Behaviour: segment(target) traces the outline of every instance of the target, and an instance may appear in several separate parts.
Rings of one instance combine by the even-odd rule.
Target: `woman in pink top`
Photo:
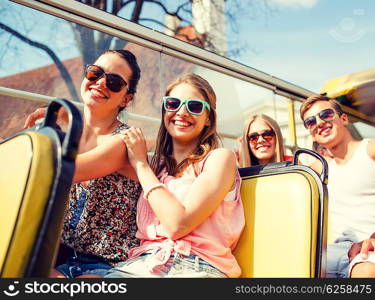
[[[207,81],[195,74],[185,74],[169,86],[163,99],[162,120],[157,139],[157,146],[151,164],[147,162],[147,151],[145,139],[140,129],[132,128],[124,131],[124,141],[127,147],[129,159],[137,174],[144,191],[139,200],[137,210],[137,221],[138,231],[136,235],[141,240],[141,245],[131,250],[127,261],[119,264],[106,275],[106,277],[240,277],[241,271],[232,252],[244,227],[244,216],[240,193],[240,177],[236,167],[236,157],[232,151],[220,147],[216,128],[216,95]]]

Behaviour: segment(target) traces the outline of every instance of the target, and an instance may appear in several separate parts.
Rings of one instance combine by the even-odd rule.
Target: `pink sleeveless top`
[[[153,257],[149,266],[150,270],[167,262],[172,253],[176,252],[183,255],[188,256],[192,254],[198,256],[205,261],[218,269],[229,277],[240,277],[241,270],[232,252],[238,241],[244,227],[245,221],[243,208],[240,193],[241,177],[236,169],[235,182],[235,186],[233,190],[229,192],[216,211],[205,221],[191,232],[178,240],[172,240],[167,238],[162,226],[153,211],[147,200],[143,198],[143,192],[139,199],[137,209],[137,222],[138,230],[135,236],[141,241],[141,245],[130,250],[129,254],[129,258],[134,258],[146,252],[151,252]],[[178,200],[184,203],[186,194],[196,178],[193,166],[191,165],[186,169],[181,177],[176,178],[167,174],[165,170],[162,171],[160,181],[166,185],[169,191],[173,193]],[[209,155],[207,155],[202,161],[198,163],[198,176],[203,169],[205,161]]]

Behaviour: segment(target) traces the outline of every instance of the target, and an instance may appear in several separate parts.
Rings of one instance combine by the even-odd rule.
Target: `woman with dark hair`
[[[130,260],[119,264],[108,273],[106,277],[238,277],[242,272],[232,252],[244,227],[244,214],[240,194],[240,178],[236,165],[236,159],[232,151],[220,147],[216,130],[216,97],[212,88],[206,80],[196,74],[185,74],[168,86],[165,97],[163,97],[162,120],[157,139],[155,154],[150,165],[147,160],[147,152],[145,140],[141,130],[137,128],[130,128],[124,132],[124,141],[127,147],[129,160],[136,172],[144,191],[139,200],[137,210],[137,236],[141,242],[140,247],[133,248],[129,253]]]
[[[64,224],[61,241],[60,253],[64,253],[68,257],[50,273],[52,277],[95,277],[102,276],[116,263],[126,260],[129,249],[140,244],[135,236],[136,230],[136,204],[140,194],[141,188],[136,175],[127,158],[127,151],[119,132],[130,127],[117,119],[119,112],[127,106],[133,99],[140,76],[140,70],[135,57],[132,53],[126,50],[108,50],[98,57],[94,64],[86,66],[85,73],[81,86],[81,94],[84,105],[83,115],[84,125],[83,131],[76,160],[76,168],[70,195],[70,200]],[[34,125],[36,119],[44,116],[46,109],[39,109],[28,117],[25,126],[29,127]],[[67,116],[61,111],[58,118],[64,120]]]
[[[243,132],[243,135],[240,141],[239,155],[239,167],[246,167],[284,161],[287,160],[291,160],[291,157],[285,155],[283,136],[282,136],[280,128],[276,121],[264,114],[254,115],[249,118]]]

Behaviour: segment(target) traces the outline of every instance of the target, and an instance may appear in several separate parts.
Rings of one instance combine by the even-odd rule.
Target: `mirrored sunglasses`
[[[257,143],[260,136],[262,136],[262,138],[268,142],[270,142],[273,138],[275,135],[275,134],[273,130],[266,130],[261,133],[253,132],[248,134],[248,141],[252,143]]]
[[[335,116],[335,111],[332,109],[324,109],[314,116],[311,116],[305,119],[304,122],[303,122],[306,129],[313,129],[317,124],[317,117],[319,117],[319,119],[325,122],[330,122],[334,120]]]
[[[120,92],[126,85],[127,87],[127,82],[120,76],[116,74],[109,73],[105,73],[105,72],[101,67],[94,65],[87,65],[85,72],[85,78],[90,81],[96,81],[105,76],[106,81],[106,85],[108,89],[115,93]]]
[[[206,107],[209,112],[211,110],[210,106],[207,102],[202,100],[188,99],[182,99],[175,97],[165,96],[167,97],[163,97],[163,101],[165,110],[167,111],[174,112],[179,110],[184,103],[185,105],[187,110],[190,114],[195,115],[201,115]]]

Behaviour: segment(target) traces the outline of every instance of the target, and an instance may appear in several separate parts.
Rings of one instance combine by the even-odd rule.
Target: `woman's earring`
[[[212,124],[211,123],[209,118],[208,117],[205,123],[205,126],[208,127]]]

